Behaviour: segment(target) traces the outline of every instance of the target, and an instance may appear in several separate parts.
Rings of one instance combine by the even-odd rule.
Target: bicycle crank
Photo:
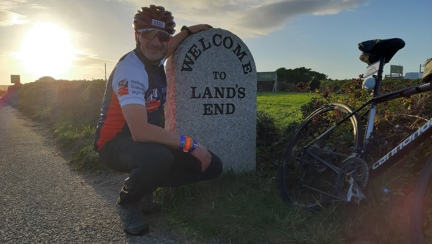
[[[339,195],[341,197],[345,199],[349,202],[354,199],[358,203],[362,200],[366,198],[362,190],[366,185],[369,177],[369,173],[368,166],[366,162],[360,158],[351,158],[346,160],[340,171],[337,176],[336,183],[336,191]]]

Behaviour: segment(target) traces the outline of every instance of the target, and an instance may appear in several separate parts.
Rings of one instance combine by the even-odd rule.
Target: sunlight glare
[[[51,76],[56,78],[71,67],[74,57],[74,50],[68,32],[62,28],[54,24],[48,23],[37,23],[26,35],[23,40],[19,56],[26,70],[32,74],[40,77],[45,76]]]

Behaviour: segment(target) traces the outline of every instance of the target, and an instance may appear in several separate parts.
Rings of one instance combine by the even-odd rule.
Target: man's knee
[[[158,172],[168,171],[171,167],[173,162],[173,156],[170,150],[164,146],[160,144],[154,143],[136,143],[133,149],[129,150],[128,152],[123,155],[123,160],[131,163],[130,169],[137,168],[141,168],[149,171]]]

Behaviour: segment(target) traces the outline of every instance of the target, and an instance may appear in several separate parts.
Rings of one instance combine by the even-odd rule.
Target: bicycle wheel
[[[423,168],[415,186],[413,195],[412,204],[410,211],[410,236],[412,243],[420,244],[423,243],[432,243],[432,157],[430,157]]]
[[[281,162],[279,172],[279,181],[283,200],[288,202],[310,210],[316,211],[325,207],[334,200],[342,200],[335,189],[338,174],[345,160],[352,155],[359,142],[359,138],[358,134],[361,128],[358,125],[358,119],[356,114],[347,119],[336,126],[336,123],[344,118],[352,112],[352,108],[347,105],[338,103],[332,103],[316,110],[304,121],[296,131],[288,144]]]

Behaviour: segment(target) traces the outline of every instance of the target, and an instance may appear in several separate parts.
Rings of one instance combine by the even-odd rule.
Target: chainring
[[[345,199],[347,195],[350,185],[348,180],[351,176],[357,184],[363,189],[366,185],[368,181],[369,177],[369,169],[367,163],[363,159],[356,157],[346,160],[337,176],[335,189],[339,196]]]

